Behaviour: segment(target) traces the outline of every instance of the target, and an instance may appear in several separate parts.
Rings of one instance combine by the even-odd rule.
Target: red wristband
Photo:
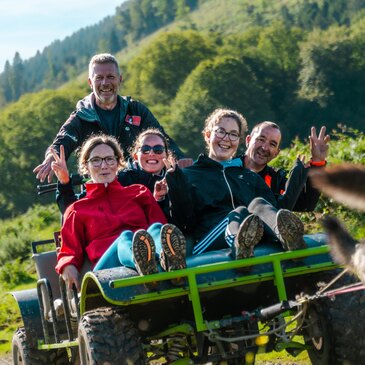
[[[326,160],[318,161],[313,161],[311,158],[310,160],[310,164],[311,166],[320,167],[325,166],[327,162]]]

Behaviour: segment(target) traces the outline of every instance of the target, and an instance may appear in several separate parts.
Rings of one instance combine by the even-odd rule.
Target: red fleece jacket
[[[80,271],[86,253],[93,265],[94,265],[107,249],[123,231],[130,230],[134,232],[139,229],[146,229],[152,224],[158,222],[164,224],[166,219],[162,211],[147,187],[137,184],[124,187],[115,179],[113,182],[107,185],[96,183],[90,183],[86,184],[87,196],[70,205],[64,215],[64,222],[61,231],[62,246],[57,255],[58,262],[55,270],[60,274],[66,265],[74,264]]]

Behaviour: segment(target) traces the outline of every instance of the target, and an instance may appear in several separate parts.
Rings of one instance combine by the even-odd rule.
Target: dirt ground
[[[3,356],[0,358],[0,365],[12,365],[12,359],[10,353],[9,355]]]

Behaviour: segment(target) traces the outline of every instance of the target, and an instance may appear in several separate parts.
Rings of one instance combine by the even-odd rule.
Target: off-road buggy
[[[329,283],[341,270],[330,260],[325,234],[305,235],[308,249],[285,253],[273,244],[259,244],[255,249],[255,258],[234,261],[230,257],[228,249],[187,258],[188,268],[173,272],[167,272],[141,277],[134,271],[124,267],[85,273],[80,294],[67,295],[64,282],[55,274],[56,251],[41,252],[39,248],[52,241],[33,242],[32,249],[39,279],[36,288],[12,293],[18,302],[24,326],[15,333],[12,347],[14,364],[36,365],[63,364],[199,364],[254,364],[256,354],[284,350],[295,356],[306,349],[314,365],[365,364],[365,298],[363,290],[342,294],[355,288],[349,288],[350,276],[343,276],[333,284]],[[175,278],[180,278],[180,286],[173,284]],[[333,289],[346,285],[346,289]]]

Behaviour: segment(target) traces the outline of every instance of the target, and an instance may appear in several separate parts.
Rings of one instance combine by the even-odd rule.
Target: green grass
[[[24,290],[27,289],[34,288],[36,284],[35,279],[34,281],[27,284],[20,285],[16,287],[9,289],[5,289],[4,287],[0,287],[0,296],[2,299],[0,302],[0,357],[7,353],[9,353],[11,349],[11,343],[13,335],[17,328],[22,325],[20,313],[15,299],[10,293],[10,291]]]

